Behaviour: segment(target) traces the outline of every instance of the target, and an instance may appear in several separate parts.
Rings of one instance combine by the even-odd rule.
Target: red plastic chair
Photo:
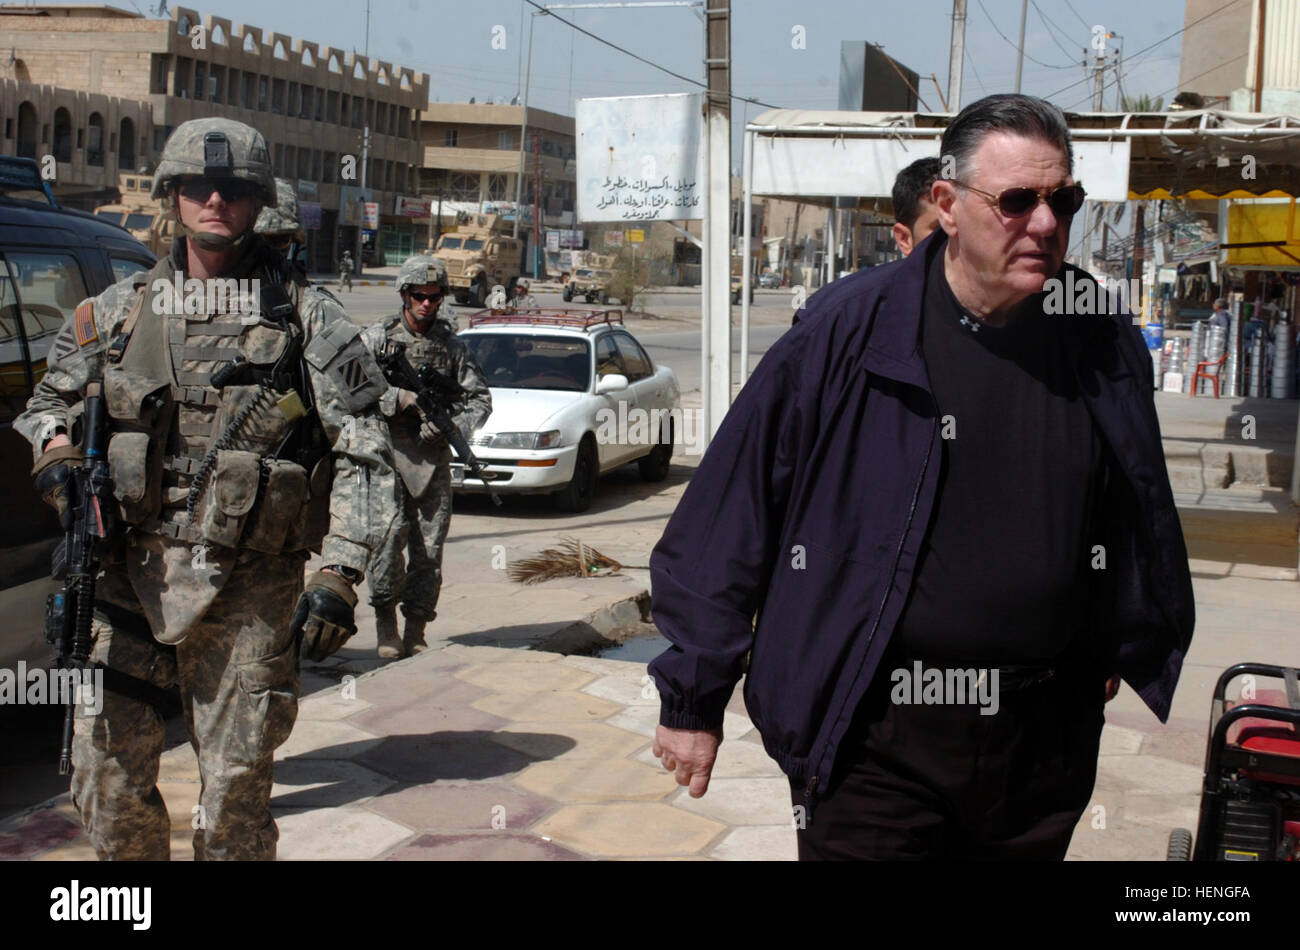
[[[1199,396],[1199,383],[1201,379],[1212,380],[1215,399],[1219,398],[1219,383],[1220,373],[1226,361],[1227,353],[1225,352],[1218,360],[1199,362],[1193,375],[1189,389],[1189,396]],[[1209,371],[1210,366],[1215,368],[1213,372]]]

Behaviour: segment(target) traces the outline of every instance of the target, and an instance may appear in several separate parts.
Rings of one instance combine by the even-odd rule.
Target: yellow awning
[[[1296,232],[1296,209],[1294,200],[1283,203],[1235,203],[1229,206],[1227,224],[1227,266],[1269,267],[1293,270],[1300,262],[1300,237]],[[1231,246],[1253,244],[1258,246]]]

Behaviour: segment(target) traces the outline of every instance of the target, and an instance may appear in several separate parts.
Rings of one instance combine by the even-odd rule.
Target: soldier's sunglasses
[[[1084,188],[1078,184],[1058,188],[1046,195],[1028,187],[1010,188],[996,194],[979,189],[965,183],[953,180],[955,184],[977,193],[991,200],[1003,215],[1013,218],[1021,217],[1033,211],[1040,199],[1045,201],[1058,219],[1072,216],[1081,208],[1086,196]]]
[[[191,179],[180,183],[179,190],[182,196],[192,201],[206,204],[214,191],[218,192],[226,203],[232,203],[255,194],[256,188],[252,183],[238,180]]]
[[[431,294],[409,291],[409,295],[411,299],[417,302],[434,301],[442,300],[443,294],[439,293]]]

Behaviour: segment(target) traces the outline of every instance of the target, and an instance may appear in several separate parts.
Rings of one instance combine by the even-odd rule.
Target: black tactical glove
[[[304,659],[315,661],[323,660],[337,651],[356,631],[353,611],[358,598],[348,581],[333,572],[318,571],[308,577],[304,591],[297,605],[291,623],[291,631],[302,638],[301,654]]]
[[[35,488],[45,502],[55,509],[59,516],[61,525],[65,531],[70,528],[73,515],[70,505],[73,486],[73,470],[81,466],[83,460],[80,447],[66,444],[46,451],[36,463],[32,471]]]

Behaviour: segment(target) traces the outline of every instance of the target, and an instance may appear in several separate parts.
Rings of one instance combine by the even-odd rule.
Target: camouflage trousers
[[[296,718],[300,683],[297,644],[289,632],[291,615],[304,585],[304,563],[300,556],[242,552],[221,592],[184,640],[172,648],[154,640],[139,613],[139,603],[124,570],[111,567],[98,581],[96,602],[110,605],[95,611],[93,661],[165,689],[178,685],[190,741],[197,755],[201,785],[198,806],[189,817],[196,860],[274,860],[279,833],[270,811],[273,751],[288,738]],[[72,795],[84,826],[100,860],[165,860],[169,858],[171,823],[157,784],[165,727],[160,713],[147,702],[107,690],[99,714],[79,709],[74,733]]]
[[[393,521],[390,530],[372,553],[367,573],[371,592],[370,603],[379,608],[401,602],[403,614],[410,620],[434,621],[442,582],[442,555],[452,513],[452,494],[449,463],[438,466],[426,491],[421,497],[412,497],[399,478],[397,488],[403,506],[400,516]]]

